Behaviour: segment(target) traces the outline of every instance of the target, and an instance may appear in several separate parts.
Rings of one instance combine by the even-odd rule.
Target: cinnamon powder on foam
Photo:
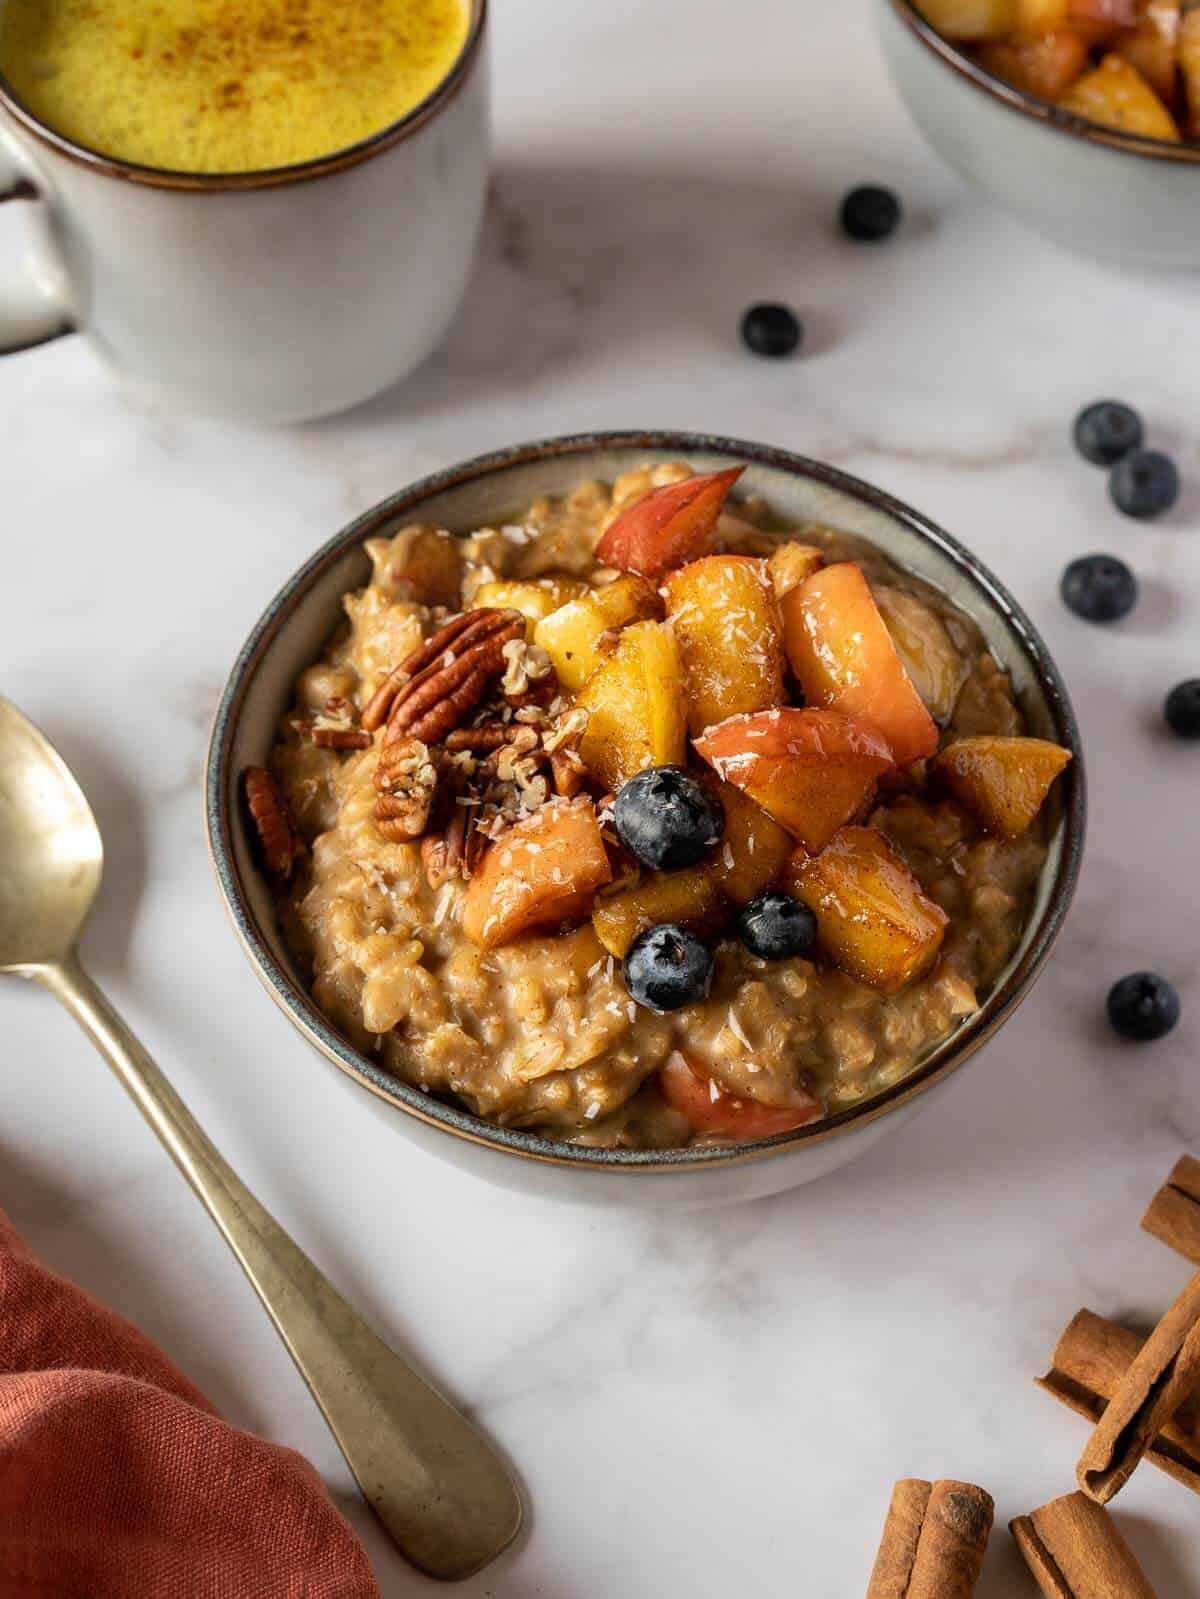
[[[139,164],[190,172],[235,172],[290,165],[341,150],[383,129],[419,104],[449,72],[465,43],[469,22],[467,0],[10,0],[0,8],[0,70],[25,105],[48,126],[91,149]]]

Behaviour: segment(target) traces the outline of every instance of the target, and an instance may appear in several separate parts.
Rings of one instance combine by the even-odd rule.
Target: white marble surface
[[[1132,280],[1045,247],[963,190],[917,141],[886,82],[864,8],[800,0],[530,1],[496,8],[497,196],[479,271],[455,335],[419,377],[358,413],[306,429],[260,434],[140,412],[120,396],[75,341],[7,360],[0,371],[4,565],[0,686],[58,740],[91,794],[109,843],[109,879],[86,949],[93,967],[247,1179],[351,1296],[487,1425],[521,1467],[532,1506],[528,1536],[465,1594],[582,1599],[618,1594],[848,1598],[863,1591],[892,1480],[904,1474],[965,1476],[992,1489],[1003,1521],[1069,1488],[1083,1426],[1032,1388],[1061,1325],[1079,1307],[1154,1315],[1185,1281],[1185,1268],[1136,1229],[1141,1209],[1177,1154],[1200,1139],[1195,822],[1200,750],[1170,743],[1156,720],[1164,690],[1200,669],[1200,371],[1189,358],[1196,285]],[[208,721],[235,648],[280,580],[342,521],[416,475],[489,447],[575,428],[643,423],[717,430],[792,446],[878,481],[968,540],[1024,600],[1065,670],[1085,729],[1094,810],[1083,890],[1048,974],[1015,1021],[929,1113],[824,1185],[757,1206],[682,1220],[553,1208],[490,1190],[413,1151],[358,1090],[309,1053],[261,991],[227,928],[205,860],[199,785]],[[365,1536],[388,1599],[425,1589],[374,1533],[316,1411],[218,1237],[81,1037],[42,994],[8,983],[0,994],[6,1093],[0,1128],[0,1200],[48,1260],[133,1317],[236,1421],[308,1452]],[[1066,428],[1079,403],[1112,391],[1138,404],[1189,478],[1185,504],[1158,527],[1126,523],[1107,507],[1103,477],[1073,456]],[[1163,1597],[1200,1597],[1200,1516],[1184,1489],[1146,1468],[1119,1502],[1119,1515]],[[1089,629],[1060,608],[1055,585],[1067,558],[1100,547],[1130,558],[1146,585],[1141,609],[1116,630]],[[1140,1050],[1118,1047],[1099,1017],[1108,982],[1142,965],[1173,976],[1191,1010],[1171,1040]],[[868,177],[894,183],[909,206],[904,236],[876,251],[841,242],[830,223],[843,189]],[[766,295],[793,301],[810,327],[803,358],[772,366],[743,354],[735,334],[743,303]],[[1029,1591],[1003,1531],[989,1554],[982,1599]],[[16,219],[4,216],[0,257],[14,258]]]

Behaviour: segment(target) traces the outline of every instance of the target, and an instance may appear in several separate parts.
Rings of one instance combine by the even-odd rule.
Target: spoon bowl
[[[82,790],[52,745],[11,703],[0,697],[0,970],[27,971],[41,964],[62,960],[71,951],[91,908],[101,880],[104,850],[98,825]]]
[[[104,853],[98,825],[77,781],[47,739],[10,703],[0,699],[0,970],[38,981],[68,1009],[105,1058],[226,1239],[313,1394],[372,1510],[402,1552],[429,1576],[454,1581],[478,1571],[512,1542],[522,1522],[521,1499],[505,1465],[477,1429],[367,1325],[233,1172],[148,1053],[82,968],[75,946],[100,885]]]

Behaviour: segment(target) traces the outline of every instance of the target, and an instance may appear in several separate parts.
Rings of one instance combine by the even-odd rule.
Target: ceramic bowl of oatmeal
[[[1077,253],[1142,269],[1194,269],[1200,262],[1200,214],[1195,203],[1200,174],[1200,15],[1181,0],[874,0],[880,38],[891,76],[913,120],[938,154],[958,173],[1041,234]]]
[[[899,1124],[988,1039],[1027,993],[1061,926],[1075,885],[1085,828],[1082,761],[1069,698],[1042,641],[1012,598],[966,549],[918,514],[858,480],[778,449],[703,436],[634,432],[566,438],[502,451],[428,478],[370,510],[318,551],[272,602],[239,656],[219,709],[208,764],[208,829],[218,880],[240,940],[272,997],[319,1051],[370,1093],[399,1131],[483,1177],[557,1197],[686,1207],[756,1197],[806,1182],[841,1165]]]

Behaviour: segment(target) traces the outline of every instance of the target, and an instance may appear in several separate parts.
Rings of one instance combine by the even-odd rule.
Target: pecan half
[[[457,806],[443,833],[426,835],[421,844],[421,859],[430,887],[436,890],[455,877],[468,879],[472,876],[491,840],[478,828],[474,806]]]
[[[427,834],[421,841],[421,860],[429,886],[435,890],[458,875],[463,861],[465,840],[468,821],[465,807],[458,807],[442,834]]]
[[[375,807],[376,825],[383,836],[391,842],[405,842],[419,837],[427,826],[437,792],[437,769],[425,744],[414,738],[405,738],[383,745],[373,781],[378,794]]]
[[[466,751],[475,754],[488,754],[509,742],[513,732],[512,724],[495,721],[474,726],[455,729],[446,737],[445,746],[448,752]]]
[[[411,695],[406,691],[397,699],[387,725],[385,738],[388,742],[408,736],[416,737],[429,744],[440,743],[475,710],[483,698],[496,668],[478,660],[472,652],[423,681],[418,681]],[[485,642],[476,648],[486,651],[489,643]]]
[[[451,619],[395,668],[378,688],[362,714],[362,726],[371,733],[387,721],[398,733],[410,731],[425,742],[436,742],[419,729],[422,715],[486,667],[478,692],[462,716],[478,702],[489,679],[504,672],[503,646],[509,639],[524,635],[525,620],[519,611],[482,608]],[[430,683],[438,685],[430,694]]]
[[[263,859],[270,871],[285,877],[289,875],[298,857],[303,853],[304,845],[286,798],[272,774],[265,767],[249,767],[244,771],[242,780],[246,807],[254,826]]]

